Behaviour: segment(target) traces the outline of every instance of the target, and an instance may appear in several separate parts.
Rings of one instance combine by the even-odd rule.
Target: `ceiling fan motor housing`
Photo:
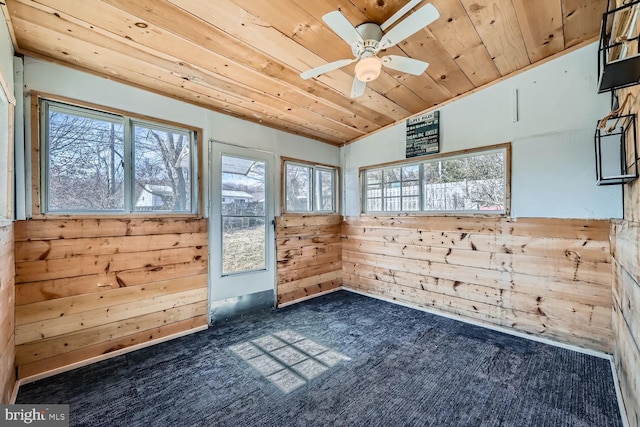
[[[356,29],[363,39],[364,43],[357,42],[352,47],[352,51],[355,57],[362,58],[373,56],[377,53],[379,43],[383,35],[383,33],[379,25],[372,23],[365,23],[356,27]]]

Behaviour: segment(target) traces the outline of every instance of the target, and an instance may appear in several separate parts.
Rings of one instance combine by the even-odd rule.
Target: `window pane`
[[[316,210],[321,211],[330,212],[334,211],[334,172],[329,170],[316,169],[316,178],[315,183],[316,187],[315,191],[316,199]]]
[[[499,152],[486,153],[457,158],[431,162],[424,165],[424,174],[425,180],[424,189],[425,209],[429,210],[466,211],[478,211],[482,210],[495,211],[503,211],[505,200],[505,160],[504,151]]]
[[[475,171],[476,174],[470,177],[469,188],[469,196],[477,205],[477,210],[500,211],[504,210],[505,196],[505,186],[504,179],[505,161],[503,152],[497,152],[468,158],[470,170]]]
[[[139,211],[191,211],[191,139],[189,133],[135,124],[133,134],[135,182],[135,186],[133,190],[134,210]]]
[[[419,181],[406,181],[402,183],[402,211],[415,211],[419,210]]]
[[[264,161],[228,156],[224,155],[222,159],[221,181],[222,185],[221,193],[222,245],[222,273],[225,275],[247,271],[266,269],[266,262],[265,239],[267,222],[265,215],[266,183],[266,169],[267,165]]]
[[[382,179],[382,171],[380,170],[373,170],[371,171],[367,171],[366,174],[366,180],[367,184],[380,183]]]
[[[96,114],[86,116],[68,109],[59,109],[50,105],[48,118],[46,149],[47,161],[47,207],[47,211],[71,211],[124,210],[124,124],[106,117],[102,119]]]
[[[367,202],[367,208],[366,206],[367,211],[376,212],[382,211],[382,200],[381,198],[378,198],[374,199],[368,199]]]
[[[365,181],[363,203],[367,211],[397,212],[436,211],[485,211],[504,212],[506,208],[506,149],[495,150],[440,158],[436,160],[427,160],[422,163],[394,166],[364,171]]]
[[[367,198],[378,198],[382,197],[382,189],[381,184],[369,184],[367,188]]]
[[[41,151],[43,155],[40,167],[44,185],[41,192],[43,212],[108,213],[124,213],[152,211],[159,212],[192,212],[197,204],[193,198],[197,195],[192,177],[194,161],[195,133],[187,130],[156,124],[142,124],[126,116],[43,99],[40,104],[42,115]]]
[[[413,197],[403,197],[402,200],[402,211],[418,211],[419,209],[419,198],[420,197],[417,196]]]
[[[384,170],[384,181],[387,182],[399,182],[400,180],[401,172],[401,168],[397,167],[395,168],[389,168]]]
[[[223,255],[223,260],[222,273],[225,275],[229,274],[255,270],[264,270],[266,267],[265,244],[266,225],[264,217],[250,217],[222,216],[223,233],[222,237],[223,247],[222,251]]]
[[[419,178],[419,165],[412,165],[408,166],[402,167],[402,177],[403,181],[412,180],[418,180]]]
[[[311,188],[311,176],[312,168],[305,166],[288,163],[286,165],[286,210],[294,212],[308,212],[312,210]]]
[[[266,162],[229,156],[226,155],[222,157],[222,169],[221,173],[222,191],[222,215],[239,216],[265,216],[266,183]]]
[[[401,198],[399,197],[392,197],[390,198],[385,198],[384,201],[384,205],[383,210],[385,211],[396,212],[400,211],[401,203]]]

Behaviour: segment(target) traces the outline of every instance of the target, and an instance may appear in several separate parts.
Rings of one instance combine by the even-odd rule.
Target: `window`
[[[461,212],[506,213],[508,208],[507,204],[508,170],[508,146],[504,145],[497,148],[469,151],[458,154],[454,153],[422,161],[367,168],[362,171],[363,180],[363,212]]]
[[[324,213],[333,213],[337,211],[337,168],[328,166],[310,164],[300,161],[284,160],[284,186],[285,202],[284,211],[291,213],[303,213],[307,212]]]
[[[131,213],[144,212],[167,213],[196,213],[197,207],[194,179],[196,166],[194,156],[196,144],[195,131],[162,124],[49,100],[41,100],[41,185],[42,211],[49,213]]]

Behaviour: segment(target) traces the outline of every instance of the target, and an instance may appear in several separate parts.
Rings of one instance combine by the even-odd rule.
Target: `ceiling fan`
[[[439,14],[436,8],[430,3],[419,9],[390,30],[384,33],[390,27],[410,10],[423,0],[412,0],[382,24],[366,23],[354,27],[340,11],[333,11],[323,16],[323,21],[341,38],[352,47],[354,59],[344,59],[328,63],[301,73],[301,79],[310,79],[340,68],[357,61],[354,79],[351,91],[351,98],[355,98],[364,94],[366,83],[375,80],[380,74],[382,66],[413,75],[420,75],[425,71],[429,63],[407,57],[395,55],[377,56],[380,51],[387,49],[401,42],[439,18]]]

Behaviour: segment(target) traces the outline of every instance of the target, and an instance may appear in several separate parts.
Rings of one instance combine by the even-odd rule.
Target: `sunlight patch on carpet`
[[[284,330],[282,331],[229,347],[231,351],[244,360],[284,392],[289,393],[293,391],[332,368],[342,361],[351,359],[336,351],[321,345],[292,330]]]

